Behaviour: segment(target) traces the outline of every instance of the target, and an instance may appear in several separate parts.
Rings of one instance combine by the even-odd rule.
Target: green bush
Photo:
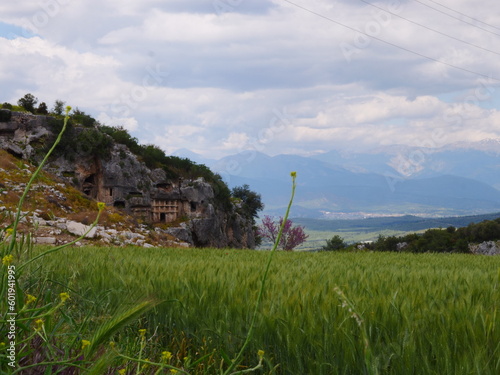
[[[74,149],[78,151],[78,154],[88,156],[90,155],[102,158],[106,158],[109,157],[113,141],[109,136],[103,133],[97,129],[89,128],[90,129],[85,129],[79,133],[74,142]]]
[[[445,229],[430,229],[421,234],[410,234],[401,237],[391,236],[387,237],[381,236],[378,239],[371,247],[374,251],[401,251],[417,253],[436,252],[448,252],[465,253],[469,252],[468,243],[478,243],[486,241],[495,241],[500,240],[500,218],[493,220],[486,220],[482,222],[470,224],[466,227],[455,229],[457,228],[451,226]]]
[[[348,246],[344,239],[338,235],[334,235],[331,239],[327,240],[326,241],[326,245],[321,248],[322,251],[336,251],[345,249]]]
[[[91,116],[82,111],[77,108],[76,108],[73,113],[71,117],[74,123],[79,124],[85,127],[92,127],[97,124],[97,120]]]
[[[36,111],[37,114],[46,115],[48,114],[48,108],[45,102],[41,102]]]

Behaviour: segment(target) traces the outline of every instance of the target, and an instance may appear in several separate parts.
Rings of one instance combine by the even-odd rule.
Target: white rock
[[[153,248],[156,247],[148,243],[146,243],[142,246],[145,248]]]
[[[56,244],[57,241],[55,237],[36,237],[35,239],[35,243],[40,244]]]
[[[84,237],[87,238],[94,238],[96,234],[96,229],[95,227],[91,229],[90,230],[91,226],[84,225],[84,224],[73,221],[67,221],[66,225],[66,229],[72,234],[77,236],[81,236],[87,232],[88,231],[90,232]]]
[[[99,235],[104,239],[110,241],[108,240],[112,239],[112,236],[105,232],[99,232]]]
[[[54,225],[58,228],[62,230],[67,230],[67,223],[62,223],[58,222]]]
[[[47,222],[43,219],[36,217],[34,218],[33,219],[33,223],[39,226],[47,226]]]

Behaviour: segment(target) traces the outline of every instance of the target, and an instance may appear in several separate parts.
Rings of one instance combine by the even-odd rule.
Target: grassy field
[[[258,373],[296,374],[500,374],[500,257],[457,255],[362,253],[331,253],[279,252],[274,259],[254,335],[243,363],[250,365],[255,364],[258,350],[265,350],[265,369]],[[90,321],[105,321],[110,312],[148,297],[166,300],[134,325],[113,338],[120,347],[129,346],[139,327],[147,329],[149,342],[144,355],[157,360],[162,350],[170,350],[180,363],[184,359],[217,352],[232,358],[241,346],[248,328],[268,253],[263,251],[202,249],[85,248],[68,248],[50,255],[33,264],[25,283],[29,293],[36,295],[43,283],[43,293],[69,291],[72,297],[69,308],[82,318],[91,316]],[[205,373],[219,373],[215,366],[205,368]]]

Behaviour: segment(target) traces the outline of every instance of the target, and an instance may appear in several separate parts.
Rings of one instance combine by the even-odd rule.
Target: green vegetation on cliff
[[[164,170],[169,179],[196,179],[201,177],[213,186],[215,198],[222,208],[228,210],[232,207],[231,199],[232,195],[231,191],[220,175],[211,171],[206,165],[196,163],[186,158],[168,155],[158,146],[151,144],[143,145],[125,129],[120,126],[115,127],[102,124],[90,115],[77,108],[72,111],[64,134],[52,157],[54,158],[63,156],[70,161],[83,157],[107,158],[110,154],[113,144],[123,144],[141,161],[150,169],[160,168]],[[62,108],[66,102],[57,99],[52,110],[48,113],[50,126],[52,131],[52,139],[47,139],[41,147],[37,154],[44,155],[62,128],[63,124]],[[6,121],[10,119],[11,110],[22,110],[33,113],[41,113],[34,107],[39,100],[31,94],[27,94],[18,101],[19,107],[14,108],[8,103],[3,103],[0,115],[0,120]],[[251,201],[242,200],[244,211],[249,212],[252,219],[256,216],[255,211],[263,208],[259,195],[250,191],[253,195]]]

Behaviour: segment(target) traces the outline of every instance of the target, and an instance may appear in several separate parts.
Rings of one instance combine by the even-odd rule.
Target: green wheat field
[[[500,257],[448,254],[339,253],[277,252],[272,263],[254,333],[242,363],[257,363],[257,350],[265,351],[265,366],[255,373],[272,374],[500,374]],[[24,282],[26,290],[36,295],[37,291],[54,294],[69,291],[71,299],[65,308],[72,310],[73,319],[88,319],[90,327],[103,321],[113,312],[147,298],[164,301],[114,338],[116,344],[126,348],[139,329],[146,329],[148,342],[145,354],[153,359],[163,350],[170,350],[176,358],[189,358],[217,352],[232,358],[242,345],[249,327],[268,253],[263,251],[224,249],[160,249],[83,247],[65,249],[47,256],[30,265],[29,275]],[[206,366],[204,373],[216,373],[215,364],[213,372]],[[34,248],[35,254],[44,248]]]

